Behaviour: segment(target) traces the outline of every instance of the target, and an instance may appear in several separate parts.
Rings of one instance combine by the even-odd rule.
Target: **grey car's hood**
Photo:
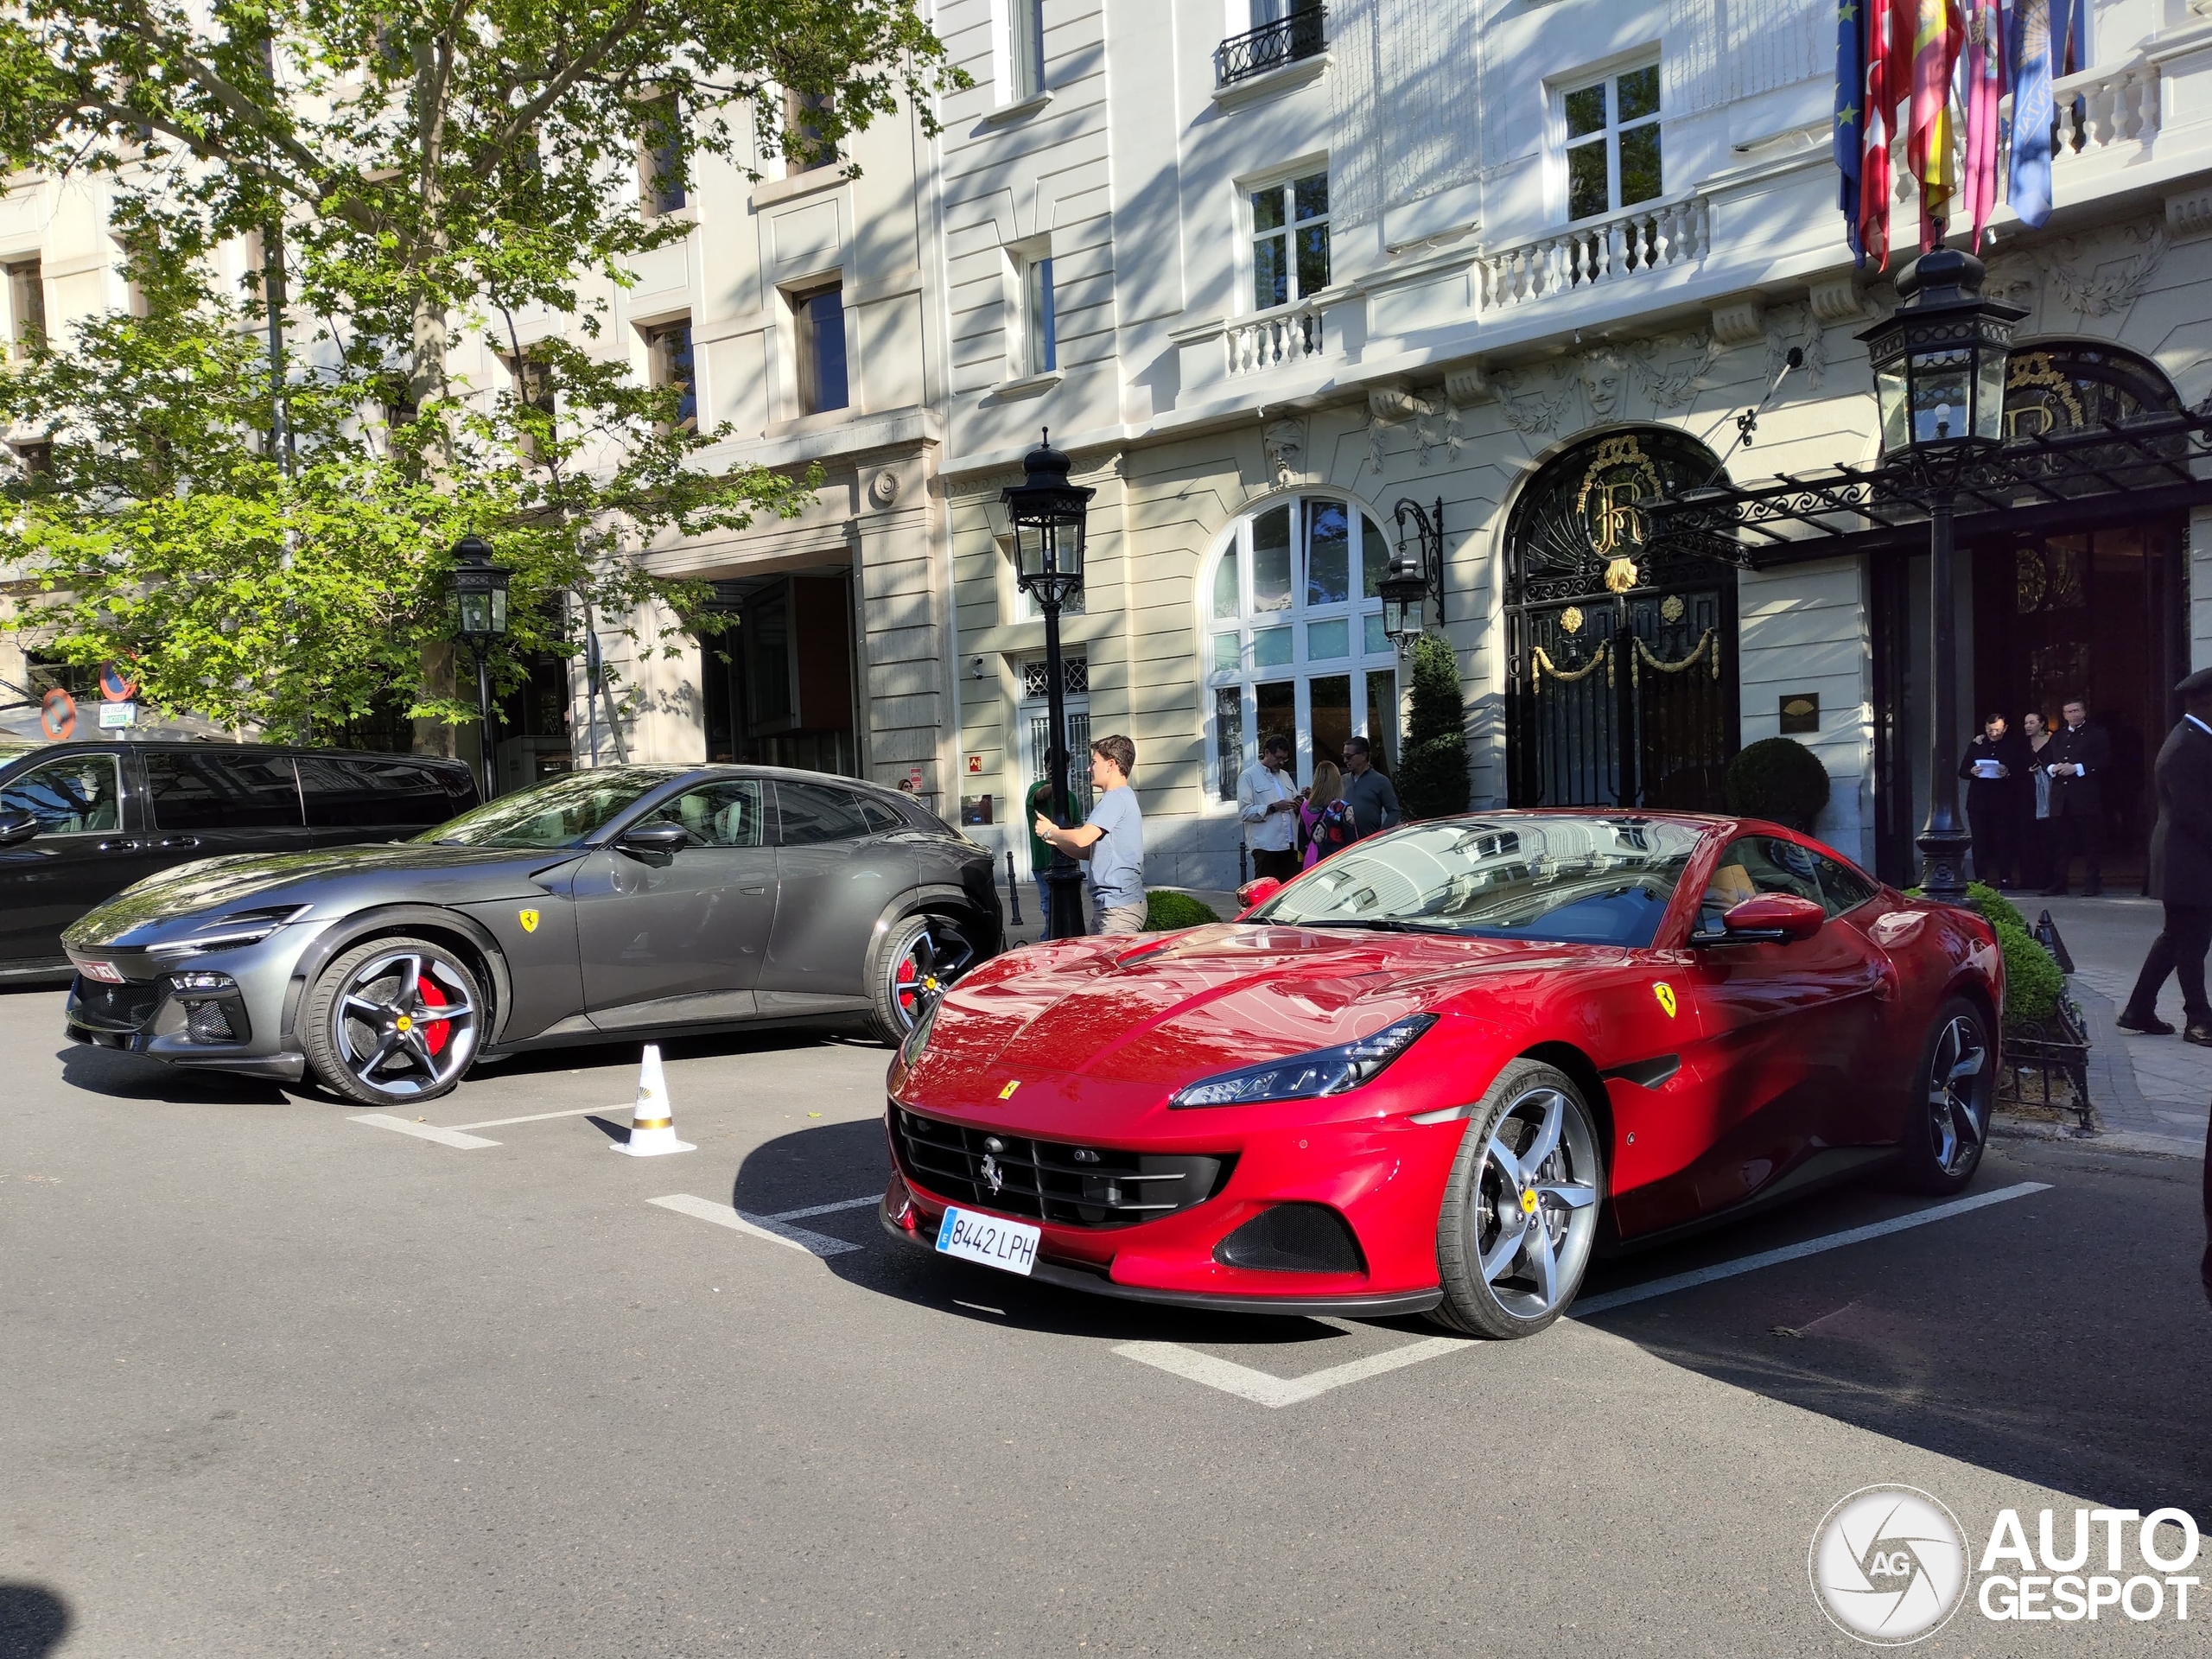
[[[403,901],[440,903],[491,901],[543,893],[531,877],[581,855],[576,849],[478,848],[395,842],[297,852],[241,855],[199,860],[165,870],[138,882],[85,915],[66,931],[63,943],[73,950],[149,944],[243,911],[313,906],[315,914],[340,915],[366,905]]]

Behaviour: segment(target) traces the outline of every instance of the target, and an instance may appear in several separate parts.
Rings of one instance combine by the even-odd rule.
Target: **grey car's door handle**
[[[767,888],[764,886],[744,887],[739,889],[741,893],[756,895],[765,893]]]

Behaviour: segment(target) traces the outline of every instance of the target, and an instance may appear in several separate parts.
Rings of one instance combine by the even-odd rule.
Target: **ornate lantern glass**
[[[1879,408],[1885,455],[1895,461],[1920,455],[1935,458],[1962,449],[1993,447],[2001,442],[2005,381],[2013,326],[2026,313],[2014,307],[1980,297],[1984,266],[1970,255],[1948,248],[1929,251],[1897,276],[1897,287],[1903,302],[1888,319],[1858,335],[1868,346]]]
[[[1043,441],[1025,457],[1025,482],[1005,489],[1001,498],[1014,527],[1018,583],[1055,607],[1082,589],[1088,504],[1096,491],[1069,483],[1070,458],[1050,446],[1048,429]]]
[[[508,632],[507,601],[512,571],[493,563],[493,548],[481,538],[471,534],[457,543],[453,550],[455,565],[451,583],[457,607],[457,630],[461,640],[478,648]]]

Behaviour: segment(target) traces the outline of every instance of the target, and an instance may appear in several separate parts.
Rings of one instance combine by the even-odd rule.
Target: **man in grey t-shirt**
[[[1092,910],[1091,932],[1102,935],[1128,935],[1143,932],[1147,906],[1143,880],[1143,833],[1141,814],[1128,780],[1135,759],[1133,741],[1122,734],[1109,734],[1090,744],[1091,777],[1096,800],[1084,824],[1064,830],[1041,814],[1035,818],[1035,833],[1050,844],[1084,861]]]

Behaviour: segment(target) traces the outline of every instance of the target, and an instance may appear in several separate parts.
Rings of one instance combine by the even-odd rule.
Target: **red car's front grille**
[[[925,1191],[999,1213],[1081,1227],[1109,1227],[1135,1224],[1192,1207],[1219,1192],[1235,1163],[1235,1154],[1154,1154],[1077,1145],[956,1125],[916,1114],[893,1103],[889,1110],[902,1173]]]

